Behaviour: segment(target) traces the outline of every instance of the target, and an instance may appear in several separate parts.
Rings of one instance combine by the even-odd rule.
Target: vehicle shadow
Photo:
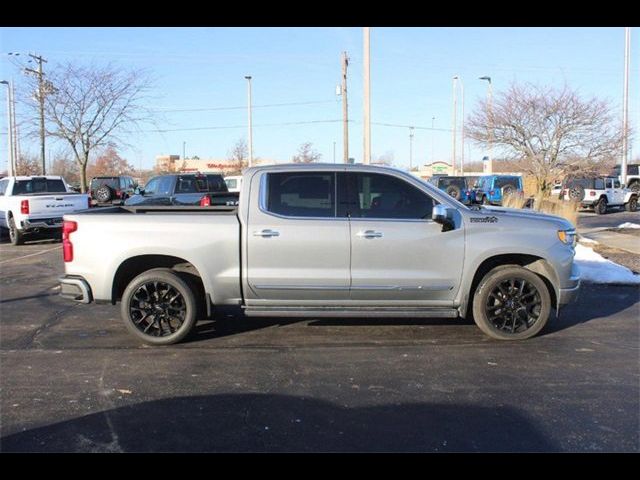
[[[456,327],[472,325],[474,321],[461,318],[325,318],[318,319],[308,318],[258,318],[244,317],[238,310],[219,315],[214,320],[203,320],[199,322],[194,331],[185,342],[189,343],[230,336],[277,326],[284,326],[307,321],[309,327],[324,326],[447,326]],[[577,301],[564,307],[557,318],[553,314],[546,327],[539,335],[542,336],[561,331],[595,319],[608,317],[635,305],[640,305],[640,290],[637,286],[592,284],[584,283]],[[427,330],[424,335],[430,335]]]
[[[552,452],[560,449],[523,414],[511,407],[483,407],[467,404],[404,403],[349,408],[313,398],[272,394],[223,394],[219,395],[178,397],[138,403],[0,437],[0,451],[5,452],[417,452]]]

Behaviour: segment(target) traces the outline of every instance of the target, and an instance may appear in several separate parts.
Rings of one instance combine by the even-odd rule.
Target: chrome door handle
[[[279,236],[279,232],[273,230],[267,229],[259,231],[254,231],[253,234],[254,236],[267,237],[274,237]]]
[[[367,231],[362,231],[355,234],[359,237],[370,238],[380,238],[384,236],[381,232],[377,232],[372,230],[365,230]]]

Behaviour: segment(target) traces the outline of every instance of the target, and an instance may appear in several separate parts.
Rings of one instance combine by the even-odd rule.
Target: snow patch
[[[637,224],[629,222],[625,222],[617,227],[617,228],[622,229],[640,229],[640,224]]]
[[[640,285],[640,275],[637,275],[627,268],[623,266],[606,259],[588,247],[578,244],[576,247],[576,252],[574,260],[580,270],[581,280],[589,282],[607,284],[615,283]]]

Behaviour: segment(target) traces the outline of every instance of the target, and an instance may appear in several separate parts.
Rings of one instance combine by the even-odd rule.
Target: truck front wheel
[[[132,280],[126,288],[122,296],[121,315],[128,330],[135,336],[144,342],[151,345],[168,345],[176,343],[184,339],[191,331],[195,325],[197,313],[197,304],[193,291],[189,285],[175,273],[168,269],[159,268],[150,270],[139,275]]]
[[[551,299],[550,294],[545,283],[538,275],[523,267],[514,265],[507,267],[497,267],[486,274],[476,289],[473,301],[473,317],[479,328],[486,334],[495,339],[502,340],[523,340],[534,336],[542,330],[548,321],[551,310]]]

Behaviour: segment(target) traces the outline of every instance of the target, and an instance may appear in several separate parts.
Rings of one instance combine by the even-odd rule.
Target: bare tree
[[[61,175],[69,184],[76,185],[80,183],[79,170],[77,162],[69,155],[68,155],[59,150],[53,157],[50,169],[51,175]]]
[[[109,144],[125,143],[123,135],[133,132],[129,129],[136,128],[141,122],[150,120],[149,112],[142,104],[151,82],[144,75],[137,71],[126,71],[110,66],[99,67],[93,66],[87,67],[74,65],[69,63],[55,68],[48,73],[49,91],[45,98],[46,135],[65,141],[69,145],[79,166],[81,190],[85,192],[87,188],[87,168],[91,156],[96,150]]]
[[[394,152],[392,151],[388,151],[381,155],[380,155],[371,162],[373,164],[390,166],[393,165],[394,159]]]
[[[40,175],[42,170],[40,159],[34,155],[28,154],[20,154],[20,155],[16,163],[16,171],[15,175],[20,176],[24,175],[25,176]]]
[[[122,175],[135,175],[135,168],[125,159],[120,156],[113,145],[109,145],[98,154],[95,161],[90,162],[87,169],[87,177],[102,176],[107,176],[111,175],[115,176]]]
[[[596,98],[582,99],[577,92],[565,86],[559,89],[528,84],[520,85],[514,83],[504,92],[497,95],[490,111],[485,102],[480,102],[466,123],[468,135],[482,145],[487,145],[491,139],[494,145],[501,149],[507,159],[518,161],[519,165],[523,171],[535,177],[538,191],[542,197],[549,193],[552,179],[575,168],[583,170],[594,168],[618,156],[621,148],[621,130],[608,103]]]
[[[248,149],[247,144],[243,137],[236,141],[233,147],[228,153],[227,157],[230,163],[227,175],[236,175],[241,174],[242,170],[248,166]]]
[[[321,154],[312,148],[312,142],[305,142],[300,146],[296,155],[291,159],[295,163],[311,163],[316,161],[321,158]]]

